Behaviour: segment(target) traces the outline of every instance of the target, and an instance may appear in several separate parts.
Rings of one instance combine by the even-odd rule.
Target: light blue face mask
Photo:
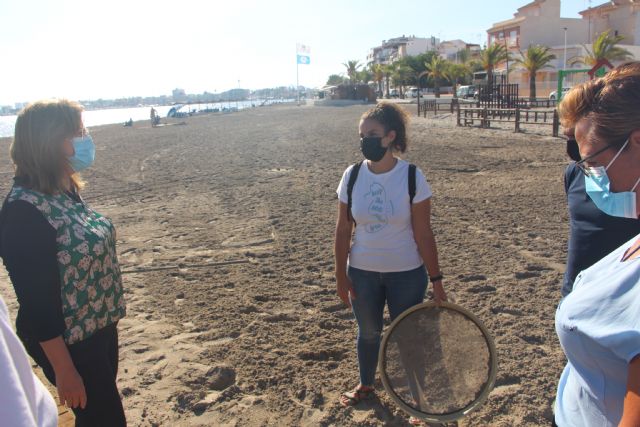
[[[68,159],[72,168],[75,172],[79,172],[90,167],[93,163],[95,158],[95,146],[92,138],[89,134],[82,137],[75,137],[72,141],[75,152],[73,156]]]
[[[605,213],[611,216],[638,219],[636,205],[636,194],[634,191],[640,182],[640,177],[630,191],[614,193],[610,191],[610,181],[607,175],[607,171],[628,144],[628,139],[622,147],[606,167],[601,166],[595,167],[587,167],[589,175],[585,177],[585,188],[587,193],[598,208]]]

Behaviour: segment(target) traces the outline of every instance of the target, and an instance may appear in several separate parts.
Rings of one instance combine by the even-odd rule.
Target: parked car
[[[551,100],[556,100],[558,97],[557,90],[555,90],[550,93],[549,98]],[[563,87],[562,90],[562,96],[564,96],[570,89],[571,91],[571,87]]]
[[[389,95],[391,98],[395,98],[399,97],[399,91],[396,89],[391,89]]]
[[[456,92],[457,97],[465,99],[474,97],[476,92],[476,87],[472,85],[465,85],[459,87]]]
[[[406,89],[406,96],[409,98],[416,98],[418,94],[418,89],[414,87],[413,87]]]

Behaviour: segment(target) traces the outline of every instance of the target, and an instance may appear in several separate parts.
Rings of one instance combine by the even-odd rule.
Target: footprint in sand
[[[487,279],[485,275],[477,274],[473,275],[471,275],[465,276],[459,279],[460,282],[465,282],[482,281]]]
[[[540,277],[541,273],[538,271],[527,271],[523,272],[516,272],[515,274],[515,278],[520,280],[530,278],[536,277]]]
[[[264,320],[269,323],[286,322],[294,322],[299,321],[299,317],[291,314],[283,313],[278,313],[276,314],[268,315],[264,317]]]
[[[475,293],[495,292],[496,288],[492,286],[488,285],[485,285],[481,286],[476,286],[468,289],[467,292],[477,294]]]
[[[521,335],[520,338],[529,344],[538,345],[544,344],[546,340],[543,337],[535,335]]]
[[[344,352],[339,350],[331,350],[309,351],[304,350],[297,353],[299,359],[307,361],[328,361],[330,360],[339,361],[345,358]]]
[[[515,316],[522,316],[523,314],[522,310],[508,308],[506,307],[491,307],[490,311],[495,314],[505,314]]]

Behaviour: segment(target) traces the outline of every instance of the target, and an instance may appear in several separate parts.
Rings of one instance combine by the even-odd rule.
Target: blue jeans
[[[384,273],[361,270],[350,266],[348,270],[348,276],[352,282],[356,297],[351,301],[354,314],[358,324],[357,350],[360,375],[360,383],[365,386],[373,387],[374,383],[383,324],[383,314],[386,301],[392,321],[408,308],[423,302],[427,286],[427,274],[424,266],[409,271]]]

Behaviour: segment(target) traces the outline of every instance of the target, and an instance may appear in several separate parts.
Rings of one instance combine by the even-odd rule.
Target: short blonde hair
[[[634,129],[640,129],[640,62],[631,62],[619,66],[601,78],[587,82],[575,87],[565,95],[558,108],[562,126],[570,129],[575,127],[577,122],[586,118],[591,122],[591,130],[588,135],[593,143],[593,137],[601,138],[608,143],[622,145]]]
[[[65,139],[73,137],[80,129],[82,125],[82,107],[78,102],[62,99],[36,101],[29,105],[19,113],[16,121],[14,139],[10,148],[10,153],[15,169],[15,174],[22,185],[45,194],[56,194],[65,190],[65,169],[68,163],[63,153],[62,146]],[[83,183],[78,174],[71,176],[73,186],[78,190],[83,187]]]

